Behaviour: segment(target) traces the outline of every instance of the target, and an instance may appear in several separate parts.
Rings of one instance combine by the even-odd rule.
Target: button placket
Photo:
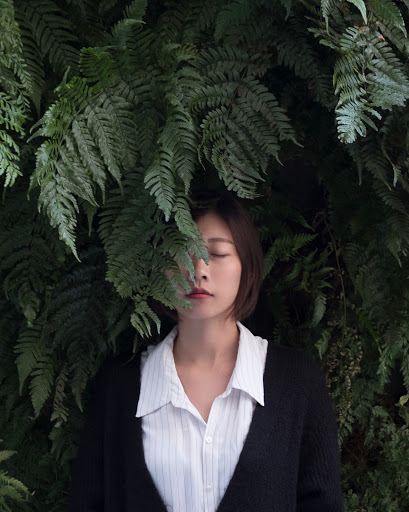
[[[215,483],[213,480],[214,448],[215,421],[217,424],[217,420],[219,405],[217,398],[215,399],[211,409],[203,438],[203,458],[204,496],[205,512],[207,512],[214,509],[214,487]]]

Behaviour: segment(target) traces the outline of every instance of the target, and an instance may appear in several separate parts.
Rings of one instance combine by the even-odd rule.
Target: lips
[[[193,288],[191,292],[186,296],[192,298],[202,296],[212,296],[212,294],[208,291],[202,288]]]

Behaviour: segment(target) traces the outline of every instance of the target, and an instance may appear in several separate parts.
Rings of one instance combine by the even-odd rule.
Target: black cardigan
[[[217,512],[343,512],[343,501],[340,484],[336,419],[321,369],[310,357],[299,351],[269,343],[264,378],[265,406],[256,405],[249,431],[237,465]],[[141,423],[141,418],[135,418],[140,389],[140,356],[126,365],[123,358],[117,358],[105,367],[98,379],[95,393],[87,410],[86,421],[80,444],[79,455],[73,466],[72,481],[68,512],[166,512],[166,508],[153,482],[144,460]]]

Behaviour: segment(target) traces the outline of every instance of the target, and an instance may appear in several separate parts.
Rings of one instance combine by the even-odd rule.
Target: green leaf
[[[397,28],[402,31],[406,38],[407,34],[405,24],[402,14],[399,9],[395,2],[391,0],[370,0],[370,4],[375,15],[382,21],[389,25]]]
[[[311,322],[311,326],[313,327],[317,326],[319,322],[320,322],[324,315],[326,310],[326,300],[327,300],[325,295],[319,294],[315,299],[314,304],[314,308],[313,317]]]
[[[366,25],[367,23],[367,15],[366,6],[363,0],[346,0],[350,3],[351,3],[356,6],[359,10]]]
[[[320,359],[322,359],[328,349],[329,342],[331,338],[331,331],[328,329],[324,330],[323,330],[320,337],[315,344],[316,349],[317,348]]]

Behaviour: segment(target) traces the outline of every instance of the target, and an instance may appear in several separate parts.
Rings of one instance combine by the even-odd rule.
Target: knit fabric
[[[299,351],[269,343],[264,378],[265,406],[256,405],[250,428],[235,470],[217,512],[340,512],[344,510],[340,483],[336,418],[321,369],[312,358]],[[78,457],[73,466],[72,481],[68,512],[168,512],[153,482],[145,463],[143,451],[141,419],[135,417],[140,388],[140,357],[136,358],[126,365],[124,358],[117,358],[107,365],[98,379],[96,390],[87,410],[85,426],[82,435]]]

